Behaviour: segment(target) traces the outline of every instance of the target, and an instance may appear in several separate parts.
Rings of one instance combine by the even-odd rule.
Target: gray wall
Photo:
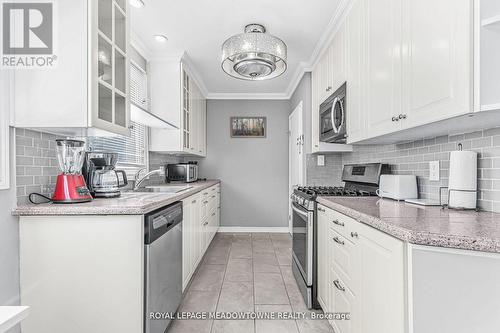
[[[221,226],[254,227],[287,227],[288,199],[288,120],[290,109],[290,101],[264,100],[209,100],[207,108],[207,158],[200,160],[201,177],[222,179],[222,199]],[[267,138],[231,138],[229,128],[230,116],[267,116]]]
[[[7,190],[0,190],[0,305],[19,305],[19,236],[17,219],[11,216],[11,210],[16,206],[15,174],[15,139],[14,130],[10,130],[10,188]],[[9,87],[7,83],[8,76],[4,72],[0,76],[0,113],[9,113]],[[19,332],[19,327],[16,327],[8,332]]]

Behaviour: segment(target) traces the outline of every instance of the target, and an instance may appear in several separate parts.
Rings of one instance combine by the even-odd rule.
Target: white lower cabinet
[[[375,229],[365,225],[351,218],[320,205],[318,209],[318,299],[325,312],[332,313],[350,313],[350,320],[330,320],[331,324],[337,333],[374,333],[405,332],[405,256],[404,243]]]
[[[220,191],[220,185],[215,185],[183,200],[183,252],[182,256],[183,268],[183,290],[187,287],[202,258],[216,233],[220,224],[218,206]]]

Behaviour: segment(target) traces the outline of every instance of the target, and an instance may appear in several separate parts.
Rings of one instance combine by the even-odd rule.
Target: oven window
[[[325,134],[330,132],[333,131],[333,126],[331,114],[331,109],[327,109],[329,110],[324,112],[320,115],[321,117],[321,134]]]
[[[303,277],[307,280],[307,254],[308,226],[308,222],[307,217],[302,215],[298,213],[294,210],[293,210],[292,222],[293,220],[293,251],[295,255],[299,262],[297,263],[301,268],[302,271],[306,276]]]

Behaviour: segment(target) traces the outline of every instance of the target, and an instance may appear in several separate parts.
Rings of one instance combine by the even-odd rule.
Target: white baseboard
[[[238,227],[220,226],[218,230],[219,233],[289,233],[289,228],[287,227]]]

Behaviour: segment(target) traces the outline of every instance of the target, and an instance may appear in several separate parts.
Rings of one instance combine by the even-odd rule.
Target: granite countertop
[[[500,214],[487,212],[461,211],[445,209],[438,207],[427,207],[375,197],[318,197],[317,202],[325,206],[337,211],[399,239],[413,244],[500,253]]]
[[[55,204],[51,203],[35,205],[31,204],[21,205],[12,210],[12,214],[16,216],[56,215],[142,215],[148,213],[164,206],[186,198],[216,184],[221,182],[218,180],[207,180],[188,184],[191,188],[176,193],[146,192],[123,192],[121,196],[117,198],[103,199],[95,199],[91,202],[86,203],[68,204]]]

